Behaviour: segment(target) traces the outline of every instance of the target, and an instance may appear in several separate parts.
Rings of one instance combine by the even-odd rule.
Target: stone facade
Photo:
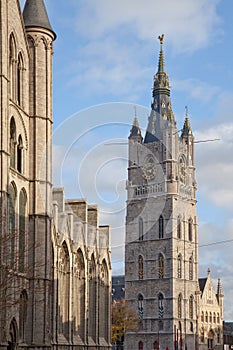
[[[217,293],[215,293],[214,287],[210,275],[210,270],[208,270],[208,274],[207,278],[199,279],[199,291],[197,299],[197,303],[199,312],[198,320],[199,332],[199,350],[214,349],[223,349],[223,297],[221,285],[220,280],[218,280]]]
[[[0,208],[1,212],[0,229],[0,347],[4,349],[23,348],[41,348],[48,349],[52,347],[67,349],[71,346],[78,349],[99,348],[107,349],[110,345],[110,303],[111,299],[110,286],[111,273],[109,239],[109,227],[99,227],[97,206],[89,206],[85,200],[75,200],[65,201],[63,189],[52,189],[52,66],[53,44],[56,36],[50,25],[43,0],[27,0],[22,16],[19,0],[0,0],[0,27],[1,33],[0,68],[1,92],[0,115],[1,130],[0,143]]]
[[[129,137],[129,157],[127,191],[126,235],[125,250],[125,284],[126,300],[138,313],[140,321],[140,331],[136,333],[127,333],[125,343],[125,349],[130,350],[141,349],[198,349],[199,339],[198,319],[199,311],[197,307],[199,301],[198,292],[198,225],[196,213],[196,188],[194,157],[194,140],[187,112],[184,124],[180,136],[172,110],[168,75],[164,69],[163,37],[160,37],[161,42],[158,71],[154,77],[153,97],[146,135],[142,137],[136,116]]]

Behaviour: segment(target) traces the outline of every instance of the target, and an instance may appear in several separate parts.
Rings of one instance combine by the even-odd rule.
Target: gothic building
[[[194,157],[194,138],[187,113],[180,135],[173,113],[170,93],[169,78],[164,66],[163,35],[160,39],[160,50],[158,66],[158,70],[154,77],[153,94],[153,99],[145,137],[143,139],[136,116],[129,137],[129,155],[127,193],[126,231],[125,252],[125,284],[126,300],[138,313],[140,321],[140,329],[138,333],[130,332],[126,335],[125,347],[127,350],[136,349],[198,349],[200,339],[198,334],[203,327],[199,321],[200,307],[204,301],[199,287],[198,276],[198,228],[196,212],[196,188]],[[211,350],[218,340],[214,343],[208,342]],[[207,350],[207,346],[199,348]]]
[[[5,349],[25,348],[44,349],[56,348],[65,349],[71,347],[77,349],[110,349],[110,304],[111,298],[110,289],[111,271],[108,226],[99,227],[98,208],[89,204],[84,200],[65,200],[63,189],[52,189],[52,67],[53,45],[56,35],[50,24],[43,0],[27,0],[22,15],[19,0],[0,0],[0,63],[1,98],[0,109],[0,217],[0,348]]]

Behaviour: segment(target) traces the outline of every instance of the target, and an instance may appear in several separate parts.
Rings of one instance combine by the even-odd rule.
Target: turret
[[[50,212],[49,203],[51,203],[51,188],[52,180],[51,157],[52,118],[52,67],[53,41],[57,38],[51,26],[43,0],[27,0],[24,7],[23,16],[28,41],[30,56],[29,77],[29,84],[30,98],[29,103],[30,125],[30,131],[34,136],[30,142],[30,157],[31,161],[30,172],[30,179],[32,184],[31,188],[32,192],[32,198],[38,198],[31,210],[35,214],[47,214]]]
[[[193,166],[194,164],[194,139],[191,127],[190,121],[188,115],[188,108],[186,105],[186,115],[184,123],[182,130],[181,136],[181,140],[187,145],[188,157],[188,164],[189,166]]]

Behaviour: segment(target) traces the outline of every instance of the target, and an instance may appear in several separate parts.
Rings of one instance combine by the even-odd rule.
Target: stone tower
[[[154,77],[153,94],[153,99],[146,133],[143,139],[136,117],[129,135],[129,159],[128,170],[125,256],[125,277],[126,299],[138,314],[140,320],[139,331],[127,333],[125,342],[127,350],[144,349],[196,349],[198,340],[196,301],[196,294],[198,283],[198,239],[196,209],[196,187],[194,161],[194,140],[187,112],[181,135],[179,135],[171,105],[169,79],[164,67],[163,34],[160,38],[160,50],[158,66],[158,70]]]
[[[1,124],[0,167],[0,186],[1,196],[0,200],[1,218],[0,232],[1,236],[1,266],[5,266],[8,272],[8,276],[1,271],[1,283],[6,289],[0,288],[1,298],[1,313],[0,341],[3,348],[7,345],[9,349],[16,347],[16,343],[20,342],[28,347],[50,347],[50,324],[51,316],[50,312],[51,258],[51,206],[52,198],[51,149],[52,121],[52,46],[56,36],[51,27],[49,21],[43,0],[26,0],[24,11],[22,16],[19,0],[2,0],[0,4],[1,40],[0,60],[1,100],[0,120]]]

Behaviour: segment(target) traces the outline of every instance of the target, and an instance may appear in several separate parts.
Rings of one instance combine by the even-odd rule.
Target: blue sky
[[[196,140],[220,138],[218,142],[197,144],[195,151],[196,174],[198,185],[198,202],[197,207],[199,226],[199,277],[205,277],[209,266],[215,285],[218,277],[221,277],[225,299],[225,320],[233,320],[233,309],[228,306],[233,295],[233,242],[213,244],[212,243],[233,239],[233,177],[233,71],[232,67],[233,43],[232,0],[166,0],[162,1],[148,0],[120,0],[116,1],[108,0],[45,0],[50,19],[57,36],[54,48],[53,96],[54,142],[54,185],[65,187],[67,197],[86,197],[90,203],[98,203],[100,210],[100,223],[110,223],[112,230],[112,265],[114,274],[123,272],[125,201],[126,197],[125,186],[127,162],[127,138],[133,118],[135,104],[141,128],[145,130],[151,101],[151,91],[153,76],[157,70],[159,47],[157,36],[164,32],[165,69],[169,75],[173,108],[179,129],[182,127],[187,104],[191,123]]]

